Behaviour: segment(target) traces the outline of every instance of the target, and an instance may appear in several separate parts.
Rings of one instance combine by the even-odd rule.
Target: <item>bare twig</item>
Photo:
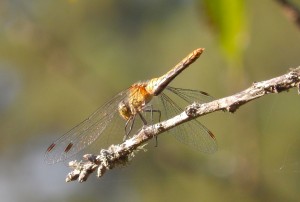
[[[292,69],[286,74],[266,81],[256,82],[250,87],[245,90],[230,96],[202,104],[196,103],[188,106],[184,112],[168,120],[149,126],[144,126],[136,135],[119,145],[111,145],[107,150],[103,149],[101,150],[99,155],[88,154],[84,155],[84,160],[80,162],[72,161],[68,164],[73,170],[68,175],[66,179],[67,182],[77,180],[80,182],[87,180],[88,176],[95,171],[97,171],[97,176],[99,177],[103,176],[106,171],[118,166],[124,166],[132,159],[137,151],[142,150],[145,143],[152,138],[178,125],[204,115],[221,110],[233,113],[241,106],[253,100],[268,94],[275,93],[279,93],[283,91],[287,91],[291,88],[296,87],[298,88],[298,94],[300,94],[299,85],[300,87],[300,67]]]
[[[299,29],[300,27],[300,9],[296,7],[296,5],[292,3],[288,0],[277,0],[278,3],[280,3],[285,12],[285,13],[289,19],[293,21],[297,26]]]

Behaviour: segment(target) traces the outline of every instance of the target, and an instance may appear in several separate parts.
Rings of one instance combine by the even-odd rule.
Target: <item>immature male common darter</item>
[[[48,148],[45,155],[45,161],[50,164],[60,162],[72,156],[85,148],[99,138],[105,131],[113,119],[120,115],[124,119],[125,129],[125,139],[129,134],[136,118],[141,118],[144,124],[147,124],[143,114],[156,111],[164,114],[165,118],[171,118],[182,111],[181,107],[167,94],[169,93],[175,95],[183,101],[187,103],[208,101],[212,99],[208,94],[202,91],[170,87],[168,84],[178,75],[198,58],[204,50],[203,47],[195,50],[164,75],[144,82],[135,83],[125,90],[119,93],[108,102],[98,109],[92,115],[51,144]],[[170,131],[178,140],[203,152],[211,153],[217,150],[217,145],[214,135],[204,126],[196,119],[177,126],[170,130]],[[161,108],[157,109],[152,107],[151,102],[154,97],[158,98]]]

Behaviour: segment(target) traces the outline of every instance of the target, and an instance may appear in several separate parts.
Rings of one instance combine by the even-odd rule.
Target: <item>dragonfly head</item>
[[[118,109],[120,116],[126,120],[127,120],[133,116],[133,113],[128,103],[129,102],[121,101],[118,106]]]

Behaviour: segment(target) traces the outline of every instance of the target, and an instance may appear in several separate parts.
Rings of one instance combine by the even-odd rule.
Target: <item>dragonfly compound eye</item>
[[[118,109],[120,116],[126,120],[127,120],[133,116],[131,115],[133,115],[131,110],[128,104],[127,102],[127,104],[123,101],[121,101],[118,106]]]

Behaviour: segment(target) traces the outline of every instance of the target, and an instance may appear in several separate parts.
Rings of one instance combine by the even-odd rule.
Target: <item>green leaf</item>
[[[233,60],[234,63],[241,61],[246,43],[247,39],[246,34],[246,24],[245,5],[245,1],[241,0],[203,0],[203,8],[210,24],[214,29],[218,37],[221,46],[226,55],[229,60]]]

